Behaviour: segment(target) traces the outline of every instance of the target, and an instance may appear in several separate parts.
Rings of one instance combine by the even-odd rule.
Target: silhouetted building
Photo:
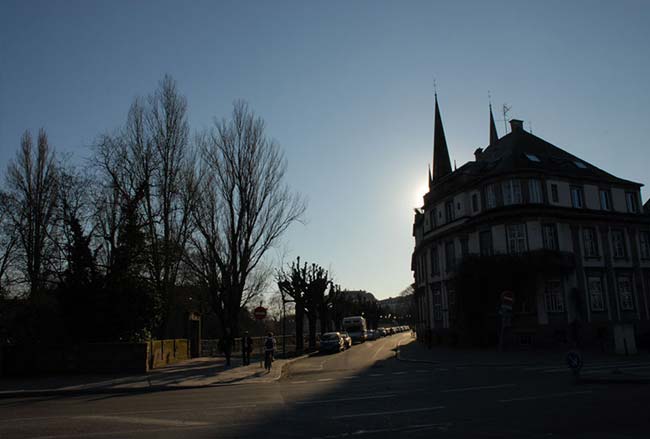
[[[506,334],[509,344],[537,345],[560,344],[593,344],[609,350],[634,351],[635,344],[647,343],[650,330],[650,202],[642,203],[640,191],[642,184],[616,177],[524,130],[522,120],[510,120],[511,132],[499,139],[490,107],[490,144],[475,151],[475,159],[452,171],[436,95],[433,167],[429,174],[429,191],[424,197],[424,205],[416,210],[413,231],[416,242],[411,264],[414,272],[418,333],[428,341],[495,344],[499,336],[501,292],[506,289],[514,292],[514,308]]]

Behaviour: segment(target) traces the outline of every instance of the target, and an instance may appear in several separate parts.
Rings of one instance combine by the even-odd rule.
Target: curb
[[[194,385],[154,385],[146,387],[124,387],[120,388],[108,387],[101,387],[81,389],[54,389],[32,390],[4,391],[0,391],[0,399],[17,398],[45,397],[58,396],[64,397],[73,396],[116,394],[132,394],[167,391],[182,390],[188,390],[215,387],[231,386],[252,384],[269,383],[279,381],[282,377],[287,366],[292,363],[314,355],[316,353],[309,353],[296,358],[287,359],[281,367],[278,376],[267,380],[260,380],[253,382],[246,382],[247,378],[234,382],[217,382],[208,384]]]
[[[396,352],[395,356],[398,361],[401,361],[415,363],[436,364],[440,364],[440,361],[427,360],[423,360],[404,358],[401,356],[400,341],[398,341],[396,345]]]

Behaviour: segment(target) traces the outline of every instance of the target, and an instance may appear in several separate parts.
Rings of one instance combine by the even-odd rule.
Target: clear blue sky
[[[418,190],[426,183],[427,167],[432,155],[432,83],[435,76],[451,156],[459,165],[471,159],[474,150],[488,141],[487,93],[490,89],[495,108],[506,102],[512,106],[511,116],[532,122],[533,133],[618,176],[650,185],[650,1],[541,1],[537,2],[365,1],[284,2],[278,1],[187,2],[151,1],[1,1],[0,6],[0,168],[3,174],[24,129],[47,128],[52,145],[80,162],[97,134],[121,125],[133,97],[151,92],[165,73],[171,73],[188,99],[192,129],[208,128],[214,116],[228,116],[233,99],[245,98],[267,122],[267,131],[283,145],[289,164],[288,183],[309,198],[308,224],[293,226],[285,238],[288,259],[298,255],[331,268],[338,282],[350,289],[366,289],[381,298],[396,294],[413,281],[410,269],[412,209],[417,203]],[[496,123],[502,136],[503,122]]]

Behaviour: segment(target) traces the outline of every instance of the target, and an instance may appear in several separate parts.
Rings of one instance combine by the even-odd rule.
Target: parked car
[[[375,340],[379,338],[380,336],[379,331],[377,330],[369,330],[367,333],[367,340]]]
[[[381,337],[384,337],[388,335],[387,329],[382,327],[377,329]]]
[[[346,343],[344,339],[339,332],[329,332],[321,335],[320,340],[320,352],[338,352],[342,351],[346,349]]]
[[[347,332],[340,332],[341,335],[344,340],[346,349],[350,348],[352,345],[352,340],[350,336],[349,336]]]

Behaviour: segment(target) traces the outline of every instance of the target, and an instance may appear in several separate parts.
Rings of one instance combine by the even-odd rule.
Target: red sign
[[[507,290],[502,292],[501,297],[502,305],[509,306],[507,307],[512,307],[513,302],[514,300],[513,296],[514,296],[512,291]]]
[[[267,313],[267,312],[266,308],[260,306],[256,308],[255,307],[254,314],[255,319],[260,320],[264,319],[266,317]]]

